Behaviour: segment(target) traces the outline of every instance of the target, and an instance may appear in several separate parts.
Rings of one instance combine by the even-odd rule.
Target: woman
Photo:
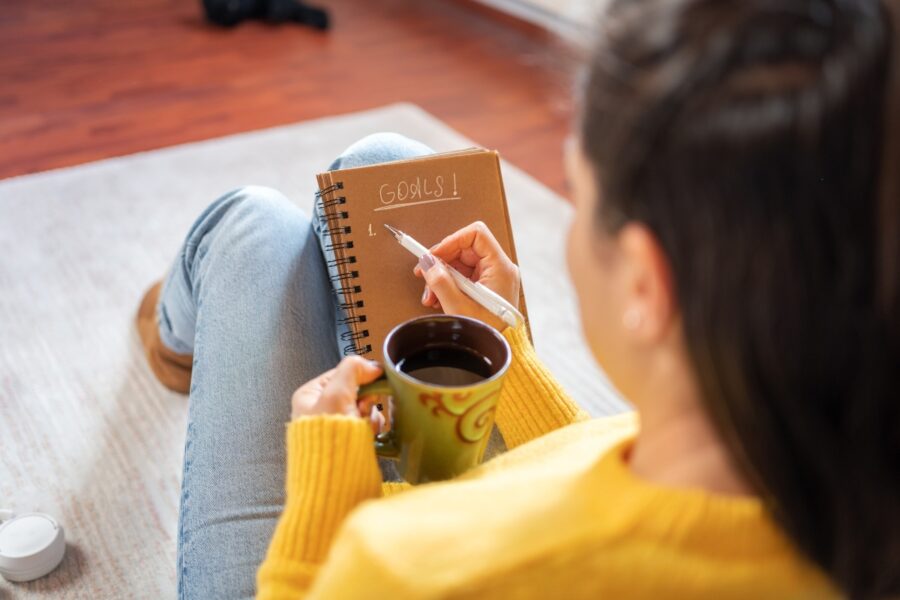
[[[522,329],[503,329],[515,355],[495,419],[510,450],[454,481],[411,488],[381,482],[368,422],[360,417],[355,389],[379,376],[379,367],[356,357],[338,362],[329,287],[317,242],[301,214],[274,192],[249,187],[218,200],[195,224],[159,298],[150,293],[141,311],[141,333],[156,372],[173,387],[191,385],[179,542],[179,579],[182,598],[251,595],[253,572],[270,544],[258,575],[259,597],[622,597],[869,598],[900,594],[900,412],[896,401],[900,304],[898,187],[889,160],[898,136],[888,86],[892,32],[880,3],[848,0],[620,0],[613,3],[586,79],[577,138],[567,157],[577,214],[568,240],[568,261],[591,351],[640,416],[588,420],[538,361]],[[515,302],[519,273],[485,228],[476,224],[446,238],[431,254],[472,267],[482,282]],[[419,263],[426,305],[494,321],[457,290],[440,263],[427,256]],[[390,135],[372,137],[350,148],[332,168],[419,155],[428,149]],[[282,428],[291,391],[308,379],[292,396],[284,479]]]

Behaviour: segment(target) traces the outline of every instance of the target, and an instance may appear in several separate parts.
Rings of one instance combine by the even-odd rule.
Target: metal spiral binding
[[[369,343],[361,347],[360,347],[353,343],[344,346],[342,350],[344,355],[356,354],[360,355],[369,353],[372,351],[372,347]]]
[[[358,344],[359,341],[369,336],[368,330],[361,330],[363,331],[355,332],[351,331],[343,332],[340,337],[342,341],[347,341],[353,343],[344,346],[344,353],[347,354],[347,349],[350,348],[352,353],[363,354],[371,352],[371,345],[367,344],[361,347]]]
[[[344,234],[348,234],[352,231],[350,226],[330,226],[324,230],[324,234],[330,236],[334,235],[336,233]]]
[[[366,315],[353,315],[339,320],[339,324],[363,323],[367,321]]]
[[[366,315],[355,312],[365,307],[363,300],[355,300],[354,296],[361,293],[361,287],[353,283],[359,276],[358,270],[341,270],[345,265],[357,263],[357,257],[343,253],[354,248],[353,241],[344,237],[352,232],[352,227],[341,223],[349,217],[349,210],[327,210],[333,207],[346,204],[346,196],[334,196],[335,191],[344,189],[343,182],[337,182],[317,192],[317,215],[322,225],[322,234],[332,240],[325,244],[326,251],[336,252],[336,256],[328,261],[328,267],[338,268],[338,274],[329,277],[334,284],[333,291],[338,297],[338,306],[349,315],[340,320],[341,324],[354,326],[352,330],[341,333],[341,341],[349,343],[343,347],[343,354],[366,354],[372,352],[372,345],[359,343],[369,336],[369,329],[357,329],[358,324],[367,322]]]
[[[327,263],[329,267],[336,267],[347,264],[352,264],[356,263],[356,256],[349,256],[347,257],[343,257],[330,260]]]
[[[359,277],[358,271],[350,271],[348,272],[344,272],[332,277],[332,281],[346,281],[351,279],[355,279]]]
[[[334,291],[338,294],[345,296],[355,293],[357,294],[361,292],[361,287],[356,285],[352,286],[345,286],[334,288]],[[336,281],[338,278],[332,277],[332,281]]]
[[[361,301],[357,301],[353,302],[341,302],[337,304],[342,310],[346,311],[351,310],[354,308],[363,308],[365,304]]]
[[[343,242],[335,244],[336,243],[330,243],[326,245],[326,250],[349,249],[354,248],[352,240],[347,242]]]
[[[358,341],[367,337],[369,334],[368,330],[363,330],[358,332],[350,331],[346,331],[341,333],[340,339],[343,341]]]

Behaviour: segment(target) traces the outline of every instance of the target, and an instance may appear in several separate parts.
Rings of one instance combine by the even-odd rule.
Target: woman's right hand
[[[460,290],[445,267],[445,262],[473,281],[484,285],[504,298],[518,308],[520,284],[519,269],[506,255],[499,243],[484,223],[477,221],[449,235],[433,247],[420,260],[414,271],[416,275],[424,278],[426,283],[421,303],[426,306],[441,309],[446,313],[473,317],[483,321],[501,331],[508,325],[471,299]]]

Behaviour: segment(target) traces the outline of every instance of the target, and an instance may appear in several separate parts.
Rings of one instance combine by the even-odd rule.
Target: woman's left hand
[[[304,416],[326,414],[336,414],[360,417],[363,414],[368,415],[371,410],[371,403],[367,406],[360,403],[357,395],[359,386],[373,381],[381,375],[383,369],[376,363],[354,355],[345,358],[334,368],[311,380],[295,391],[292,397],[292,420]]]

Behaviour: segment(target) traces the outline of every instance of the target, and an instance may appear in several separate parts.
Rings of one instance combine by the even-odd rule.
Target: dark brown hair
[[[670,262],[689,352],[708,412],[735,459],[795,544],[853,598],[900,594],[900,244],[896,146],[900,139],[890,85],[892,27],[885,7],[873,0],[612,0],[588,71],[581,110],[581,143],[597,169],[601,197],[597,211],[598,226],[613,232],[626,222],[642,222],[653,231]]]

